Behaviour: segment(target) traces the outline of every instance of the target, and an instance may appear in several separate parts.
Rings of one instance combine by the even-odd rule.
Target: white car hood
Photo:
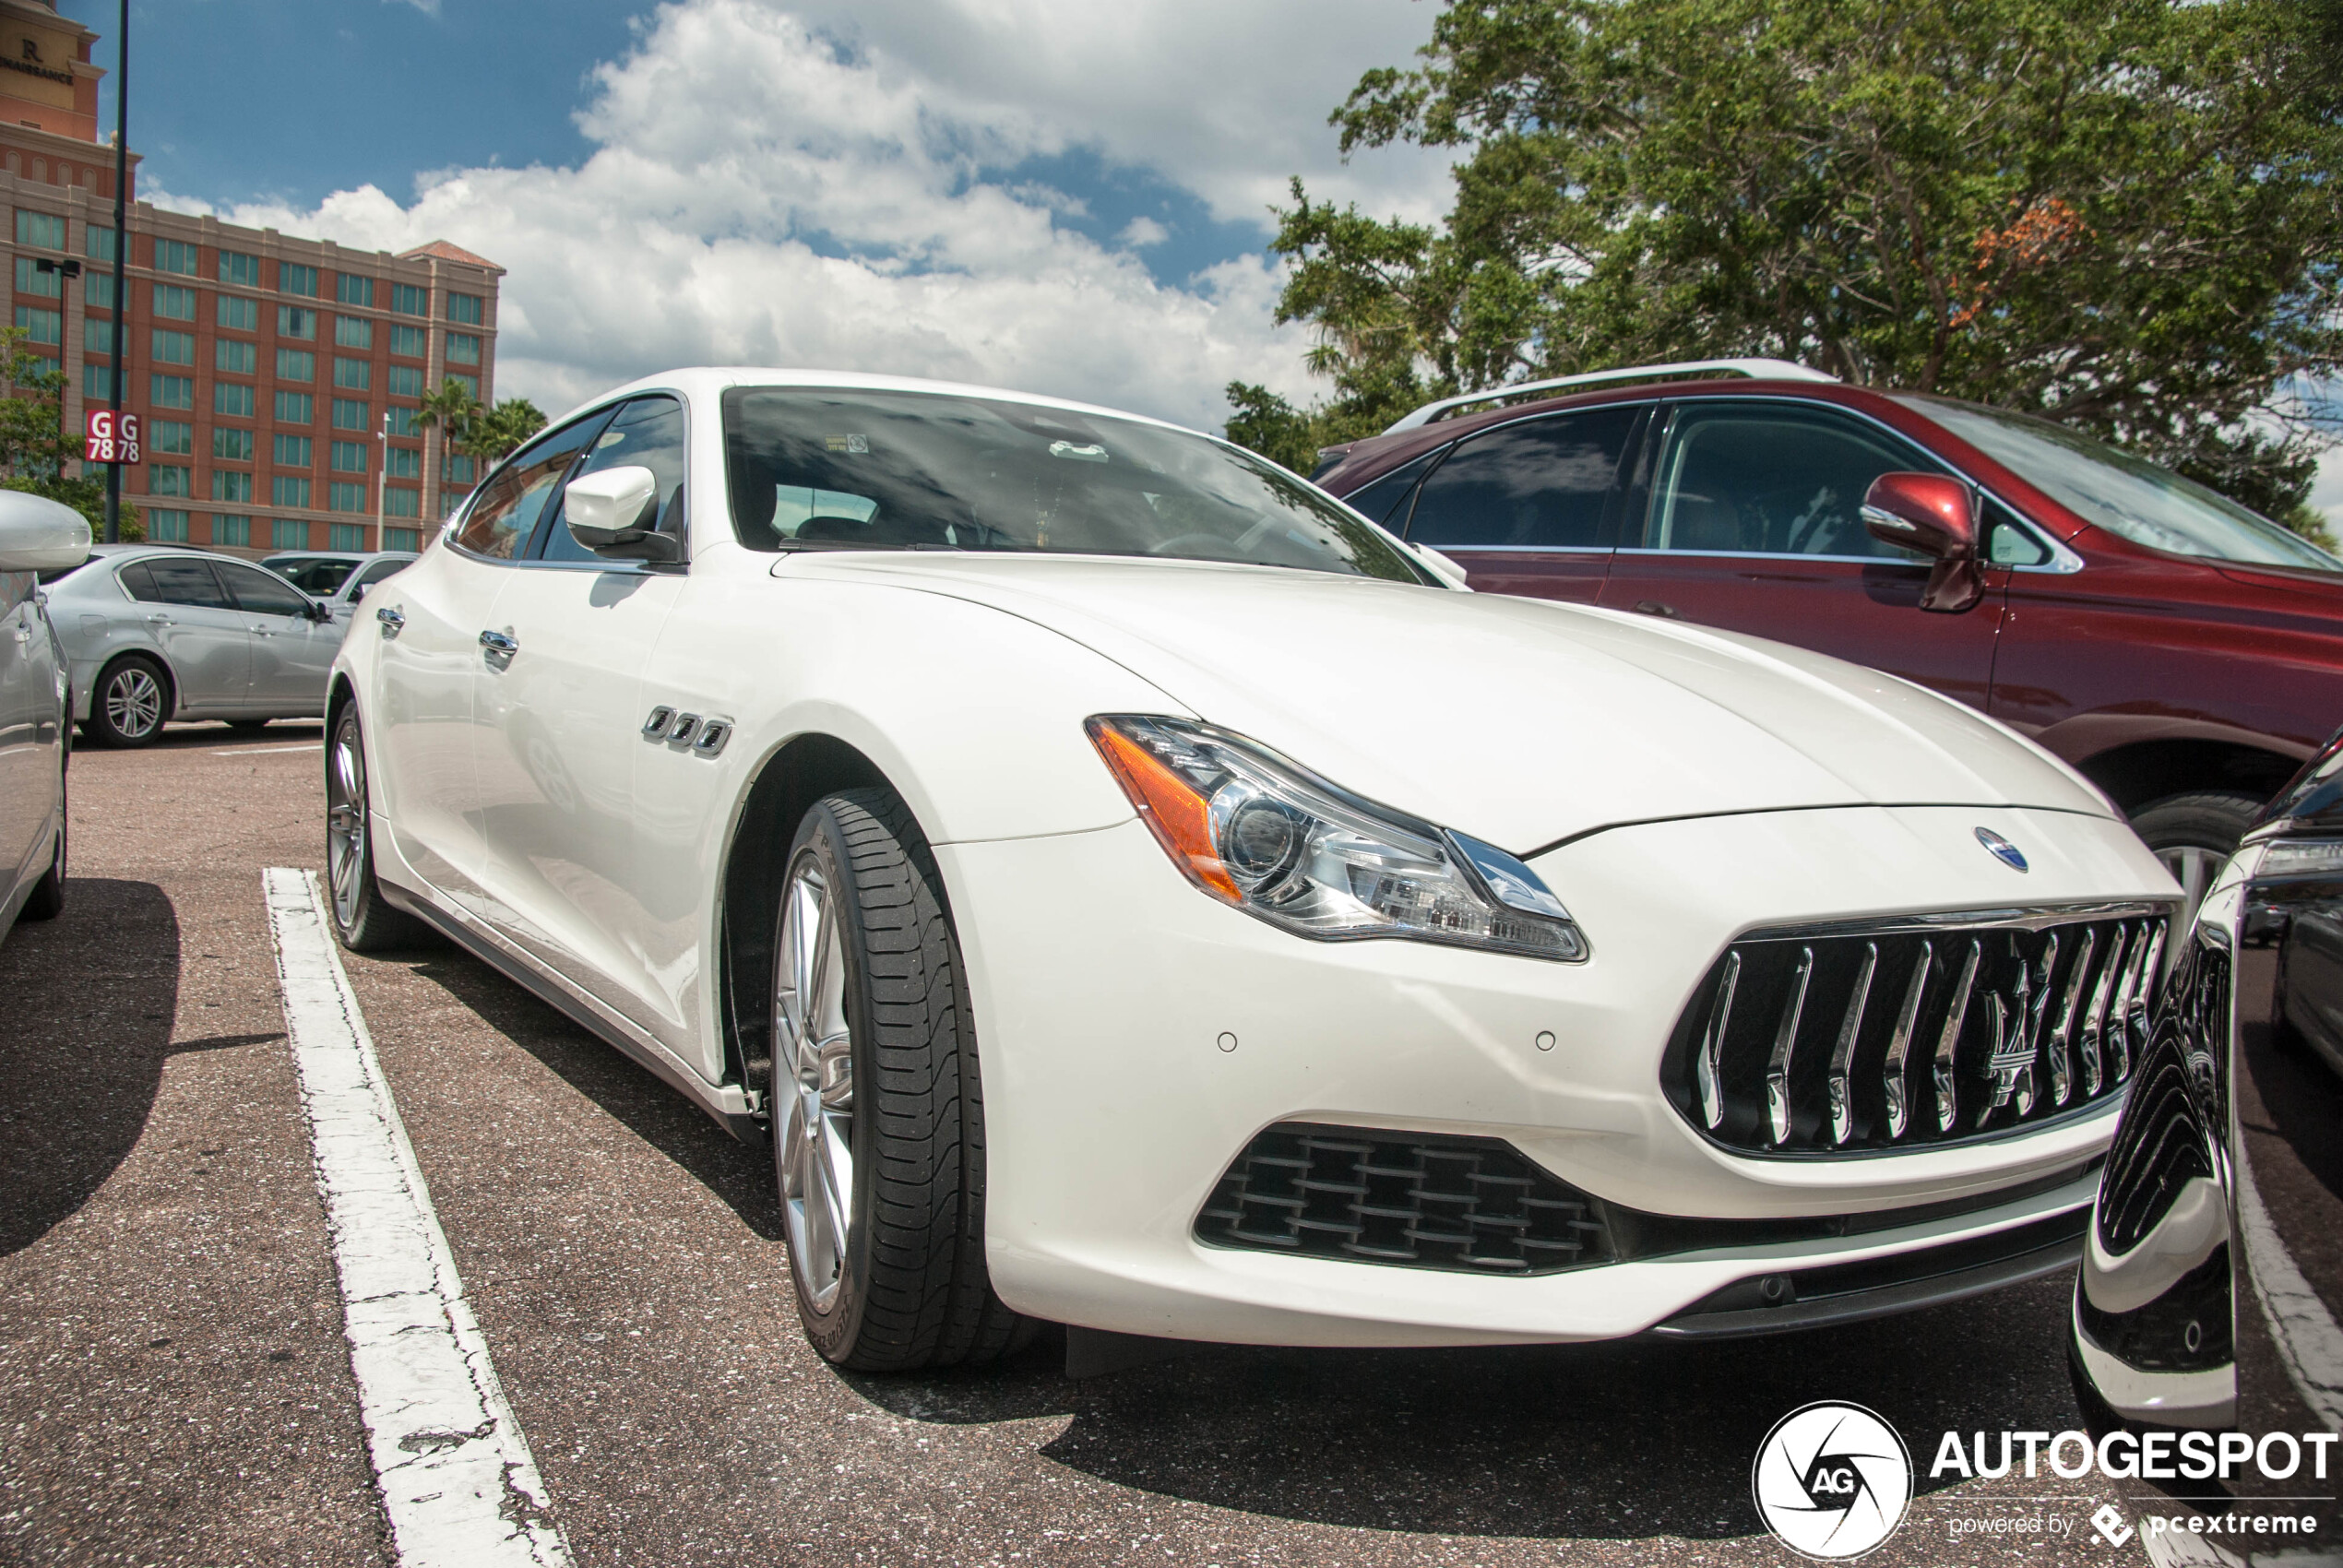
[[[2050,754],[1964,707],[1874,671],[1761,639],[1584,607],[1277,569],[1079,557],[810,552],[782,557],[774,575],[874,580],[977,602],[1044,625],[1128,668],[1202,719],[1269,745],[1349,790],[1524,854],[1619,824],[1726,814],[1873,803],[2039,807],[2111,815],[2105,798]],[[981,670],[954,671],[981,693]]]

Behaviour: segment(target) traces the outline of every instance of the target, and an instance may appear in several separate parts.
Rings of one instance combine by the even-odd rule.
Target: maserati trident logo
[[[2009,839],[1988,828],[1980,826],[1975,829],[1976,839],[1994,857],[2018,872],[2025,873],[2029,869],[2026,856]]]
[[[1791,1412],[1775,1426],[1760,1446],[1752,1473],[1753,1498],[1767,1527],[1781,1543],[1803,1556],[1827,1561],[1860,1557],[1884,1542],[1900,1524],[1912,1495],[1913,1472],[1909,1455],[1899,1435],[1880,1416],[1860,1406],[1820,1401]]]

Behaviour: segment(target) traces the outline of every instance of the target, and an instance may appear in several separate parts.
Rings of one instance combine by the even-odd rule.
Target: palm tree
[[[484,411],[477,397],[453,377],[448,377],[438,390],[422,394],[414,415],[414,424],[420,429],[441,428],[451,446],[462,451],[466,435]]]
[[[458,449],[476,455],[485,463],[494,464],[533,437],[547,422],[545,415],[524,397],[503,400],[493,408],[474,412],[464,434],[458,440]]]

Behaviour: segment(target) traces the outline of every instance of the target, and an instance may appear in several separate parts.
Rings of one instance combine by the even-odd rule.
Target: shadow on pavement
[[[18,924],[0,944],[0,997],[5,997],[9,1024],[0,1037],[0,1256],[25,1248],[80,1208],[131,1153],[149,1118],[166,1058],[180,1052],[228,1048],[283,1037],[238,1035],[172,1043],[179,980],[180,934],[173,907],[159,886],[137,881],[77,878],[69,883],[65,910],[55,921]]]
[[[409,959],[415,974],[438,985],[677,1165],[726,1204],[760,1238],[776,1241],[783,1235],[770,1162],[765,1150],[734,1139],[674,1090],[619,1051],[481,961],[450,946]]]

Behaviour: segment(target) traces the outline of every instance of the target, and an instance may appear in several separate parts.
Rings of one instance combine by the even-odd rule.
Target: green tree
[[[463,451],[460,443],[483,410],[478,398],[461,383],[449,376],[438,389],[422,394],[414,413],[414,422],[418,429],[441,428],[450,447]]]
[[[491,464],[502,459],[541,431],[547,422],[546,416],[527,398],[511,398],[498,402],[493,409],[479,409],[470,422],[458,447]]]
[[[105,486],[102,468],[81,471],[82,438],[64,429],[64,393],[68,379],[54,359],[27,350],[28,333],[21,327],[0,328],[0,377],[6,378],[0,398],[0,487],[42,495],[75,507],[101,530],[104,517]],[[125,497],[119,513],[119,538],[127,542],[144,540],[143,517]]]
[[[1330,380],[1332,397],[1305,412],[1256,387],[1231,386],[1232,437],[1262,439],[1281,461],[1372,431],[1428,398],[1640,362],[1746,354],[1797,359],[1854,382],[1945,393],[2051,416],[2186,472],[2285,520],[2303,522],[2312,468],[2337,421],[2301,391],[2343,363],[2343,0],[1449,0],[1415,69],[1371,70],[1333,116],[1346,155],[1402,141],[1458,149],[1453,208],[1439,225],[1385,221],[1311,199],[1298,180],[1273,247],[1293,263],[1278,317],[1317,328],[1311,367]]]

